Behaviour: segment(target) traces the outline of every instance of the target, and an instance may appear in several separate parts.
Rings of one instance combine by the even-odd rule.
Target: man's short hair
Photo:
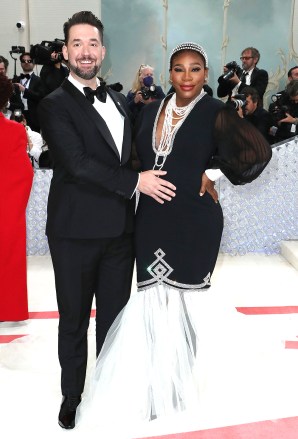
[[[246,97],[250,96],[252,100],[253,103],[259,103],[260,101],[260,97],[256,89],[252,87],[248,86],[244,88],[243,88],[241,92],[241,93],[245,94]]]
[[[0,56],[0,63],[4,63],[4,66],[6,70],[7,70],[9,63],[9,62],[4,56]]]
[[[7,103],[13,93],[13,85],[11,80],[5,75],[0,75],[0,109],[4,108],[4,107]],[[4,61],[0,61],[1,62],[3,62]]]
[[[257,58],[257,60],[256,65],[260,59],[260,53],[257,48],[252,47],[248,47],[243,50],[242,50],[241,54],[242,54],[247,51],[251,51],[252,56],[253,58]]]
[[[30,52],[25,52],[21,54],[19,58],[20,62],[24,61],[23,60],[24,55],[25,56],[29,56],[31,60],[32,58]]]
[[[289,70],[287,75],[289,79],[290,78],[292,77],[292,71],[296,69],[298,69],[298,66],[293,66],[295,67],[290,68],[290,70]]]
[[[286,87],[286,92],[290,98],[296,97],[298,94],[298,80],[291,80]]]
[[[97,28],[99,32],[100,36],[101,43],[103,44],[103,33],[104,27],[102,23],[92,12],[88,11],[81,11],[76,13],[64,23],[63,30],[64,31],[65,45],[67,45],[69,37],[69,31],[72,26],[79,24],[88,24]]]

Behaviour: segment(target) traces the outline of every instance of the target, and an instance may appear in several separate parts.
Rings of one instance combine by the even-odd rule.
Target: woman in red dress
[[[28,319],[27,277],[26,260],[26,208],[30,193],[33,177],[33,169],[26,150],[27,146],[27,138],[25,129],[23,125],[5,118],[1,110],[0,115],[0,214],[0,321],[19,321]],[[0,75],[0,109],[4,109],[13,91],[11,81],[4,75]]]

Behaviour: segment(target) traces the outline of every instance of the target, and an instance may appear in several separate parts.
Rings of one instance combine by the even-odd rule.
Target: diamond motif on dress
[[[159,285],[163,283],[173,271],[173,268],[162,258],[166,255],[165,254],[161,249],[159,249],[154,253],[157,258],[147,269],[147,270]]]

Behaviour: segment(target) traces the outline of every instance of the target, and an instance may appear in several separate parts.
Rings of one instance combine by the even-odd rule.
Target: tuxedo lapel
[[[255,79],[255,78],[257,75],[259,69],[256,67],[255,67],[252,72],[251,77],[251,84]]]
[[[71,82],[66,79],[62,82],[62,87],[66,92],[70,94],[72,98],[76,101],[79,106],[83,108],[88,117],[94,122],[97,128],[103,136],[109,145],[120,159],[119,152],[112,136],[104,120],[89,101],[86,98]]]

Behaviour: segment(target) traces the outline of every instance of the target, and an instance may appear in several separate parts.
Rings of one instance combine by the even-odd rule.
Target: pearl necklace
[[[206,93],[202,90],[200,94],[192,101],[187,105],[183,107],[177,107],[176,102],[176,93],[171,97],[165,109],[165,117],[162,129],[160,143],[156,148],[156,141],[155,143],[157,123],[163,106],[164,100],[161,104],[158,112],[156,117],[153,129],[153,135],[152,139],[153,149],[155,153],[155,162],[152,170],[162,170],[163,167],[168,156],[172,150],[175,137],[178,130],[190,112],[196,104]],[[178,120],[177,124],[173,124],[173,120]],[[173,116],[174,112],[178,117]]]

